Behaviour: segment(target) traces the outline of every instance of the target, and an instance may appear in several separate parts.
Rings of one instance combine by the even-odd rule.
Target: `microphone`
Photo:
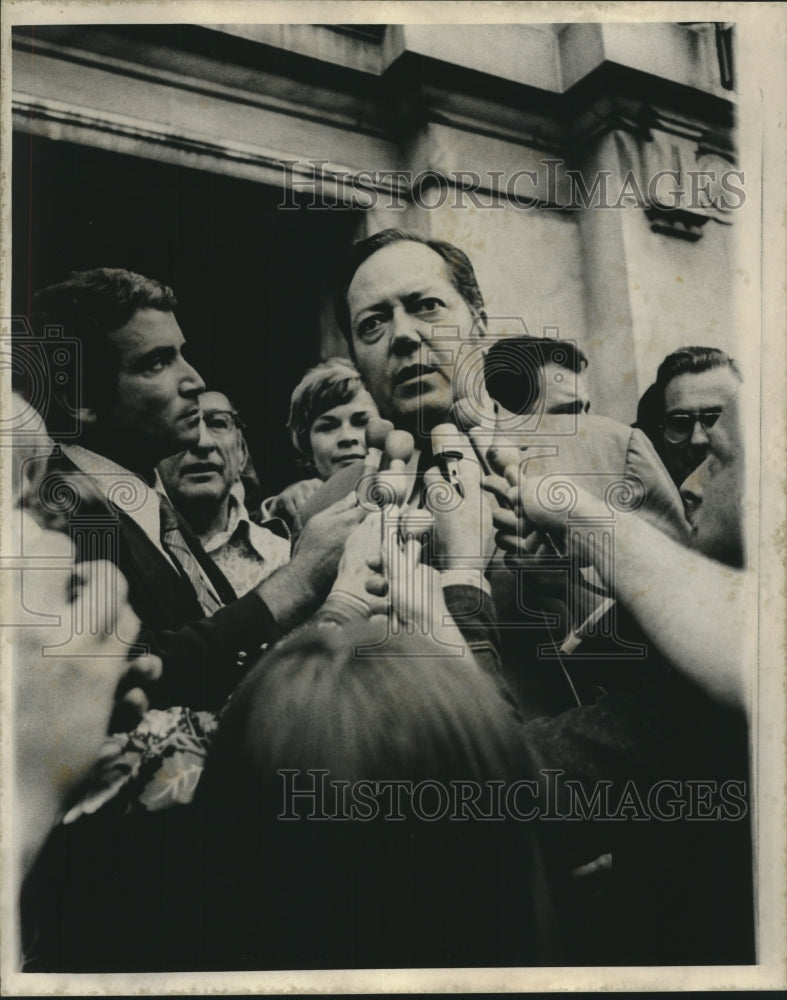
[[[386,435],[384,449],[388,462],[388,471],[391,475],[386,481],[393,485],[396,496],[396,505],[402,505],[407,498],[407,483],[405,477],[405,469],[414,452],[414,438],[409,432],[393,429]]]
[[[367,474],[376,474],[381,464],[386,437],[394,428],[393,422],[382,418],[374,417],[368,423],[365,430],[365,437],[367,448],[367,454],[364,460],[364,469]]]
[[[468,397],[462,397],[453,404],[451,411],[452,418],[457,427],[466,434],[469,439],[480,466],[483,470],[485,475],[491,475],[493,471],[487,459],[484,444],[484,439],[489,440],[490,434],[494,439],[494,422],[496,418],[496,404],[492,403],[494,408],[490,414],[480,414],[477,406]],[[484,417],[492,418],[492,427],[484,426]]]
[[[404,545],[414,544],[419,551],[425,546],[434,529],[434,518],[431,512],[423,508],[406,510],[402,513],[399,523],[399,536]]]
[[[435,426],[430,433],[432,451],[440,466],[447,480],[459,493],[460,497],[464,498],[464,490],[459,471],[459,462],[464,456],[463,450],[456,448],[458,429],[454,423],[443,423]]]
[[[406,431],[391,429],[384,438],[384,453],[388,463],[386,472],[378,472],[375,482],[376,488],[375,492],[377,502],[383,512],[380,541],[384,569],[387,574],[389,565],[387,544],[396,544],[401,505],[407,500],[408,484],[405,472],[406,466],[413,454],[415,444],[413,436]],[[387,528],[387,520],[392,528]],[[393,529],[394,534],[388,534]]]
[[[492,471],[506,479],[509,485],[514,487],[518,486],[518,471],[521,460],[521,451],[507,439],[501,438],[500,443],[494,444],[487,450],[487,456]],[[551,546],[555,554],[562,557],[563,554],[548,531],[540,532]]]

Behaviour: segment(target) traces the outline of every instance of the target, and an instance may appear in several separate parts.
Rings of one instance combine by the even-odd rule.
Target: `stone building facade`
[[[30,291],[66,268],[101,264],[131,266],[175,285],[208,370],[240,395],[245,410],[263,395],[270,403],[264,419],[280,425],[288,393],[305,364],[344,349],[332,315],[330,292],[335,261],[351,239],[393,224],[456,242],[468,251],[476,266],[496,335],[526,330],[575,339],[588,355],[593,411],[631,423],[639,396],[664,355],[684,343],[718,345],[735,353],[736,210],[745,202],[745,182],[735,153],[734,26],[704,23],[425,25],[41,25],[13,29],[15,309],[24,313]],[[221,328],[224,322],[259,358],[278,357],[277,370],[244,376]],[[257,456],[276,465],[279,446],[258,426]]]

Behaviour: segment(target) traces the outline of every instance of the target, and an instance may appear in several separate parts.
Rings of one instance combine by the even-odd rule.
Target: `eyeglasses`
[[[222,410],[210,410],[201,413],[201,418],[208,430],[212,433],[218,436],[228,436],[236,427],[242,429],[243,425],[238,413],[236,411]]]
[[[706,433],[715,425],[721,413],[721,408],[711,408],[706,410],[693,412],[676,412],[668,414],[665,418],[662,427],[665,439],[670,443],[675,444],[684,442],[692,435],[697,422],[701,423],[703,429]]]

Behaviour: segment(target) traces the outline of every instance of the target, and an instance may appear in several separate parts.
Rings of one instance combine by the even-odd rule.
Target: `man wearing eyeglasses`
[[[157,468],[168,494],[177,510],[186,518],[207,553],[223,572],[239,596],[244,595],[288,560],[290,547],[285,530],[277,534],[271,527],[252,524],[247,511],[241,473],[248,459],[248,452],[239,415],[226,395],[217,391],[206,391],[200,395],[199,440],[187,450],[163,460]]]
[[[688,346],[680,349],[667,356],[659,367],[655,383],[644,393],[638,409],[637,424],[650,438],[674,482],[679,488],[709,454],[709,432],[740,386],[741,374],[735,361],[719,348]],[[697,500],[689,490],[681,490],[688,515],[693,513]]]

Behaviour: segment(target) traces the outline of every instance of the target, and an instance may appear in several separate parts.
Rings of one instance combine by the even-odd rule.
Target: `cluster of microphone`
[[[484,425],[484,421],[470,400],[461,399],[454,404],[451,413],[452,421],[438,424],[430,432],[431,453],[447,484],[463,499],[465,493],[460,467],[468,442],[484,474],[501,474],[511,486],[516,485],[521,455],[519,449],[507,442],[494,441],[494,429]],[[367,454],[362,466],[361,481],[364,486],[360,501],[382,508],[401,507],[406,503],[412,479],[407,470],[415,450],[415,440],[409,432],[396,429],[389,420],[374,417],[366,426]]]
[[[404,545],[417,539],[423,545],[432,529],[428,513],[411,509],[403,512],[413,480],[407,469],[415,450],[415,439],[408,432],[396,429],[390,421],[374,417],[366,427],[367,455],[362,466],[365,485],[364,498],[386,512],[396,525],[396,535]],[[431,453],[444,480],[463,500],[465,493],[460,472],[460,463],[469,444],[484,474],[502,476],[511,488],[518,486],[522,454],[521,449],[498,433],[495,426],[495,412],[481,413],[471,400],[463,398],[455,402],[451,411],[451,421],[436,425],[430,432]],[[614,599],[608,596],[590,616],[572,631],[561,646],[561,652],[571,653],[592,626],[615,605]],[[546,531],[542,537],[558,557],[564,555]],[[515,506],[498,493],[498,502],[512,510]],[[380,544],[385,545],[385,517]]]
[[[402,545],[427,544],[433,529],[434,520],[430,511],[406,504],[416,483],[416,471],[411,467],[416,445],[414,436],[380,417],[369,421],[366,430],[367,455],[363,461],[339,471],[325,483],[304,508],[302,518],[304,525],[309,517],[355,490],[358,502],[369,510],[382,512],[380,541],[383,558],[392,538]],[[522,449],[499,433],[495,410],[484,411],[468,399],[460,399],[451,407],[450,420],[434,426],[430,436],[432,464],[438,467],[454,505],[464,501],[465,493],[459,463],[472,452],[485,476],[501,476],[510,487],[518,487],[523,458]],[[614,599],[608,596],[596,610],[569,635],[560,650],[571,653],[591,627],[614,606]],[[565,556],[548,532],[538,532],[555,556]],[[508,501],[502,493],[496,491],[497,502],[503,507],[516,512],[517,504]]]

